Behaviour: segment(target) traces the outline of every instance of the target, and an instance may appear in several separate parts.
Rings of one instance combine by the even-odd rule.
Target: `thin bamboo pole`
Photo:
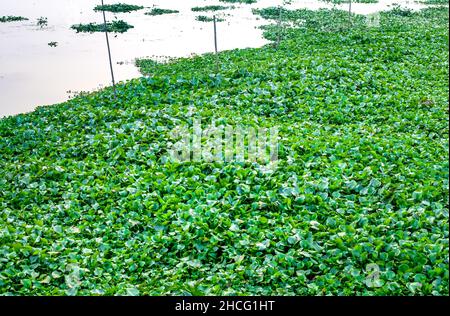
[[[108,33],[107,29],[107,25],[105,11],[103,10],[104,2],[105,1],[101,0],[103,17],[104,23],[104,27],[107,45],[109,60],[111,74],[113,87],[114,94],[115,98],[117,98],[117,94],[116,90],[115,79],[114,74],[112,61],[111,52],[110,46]]]
[[[217,23],[215,14],[213,18],[214,28],[214,38],[215,52],[217,55],[218,51],[217,36]]]

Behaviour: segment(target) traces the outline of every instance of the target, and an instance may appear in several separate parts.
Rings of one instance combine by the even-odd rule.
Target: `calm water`
[[[89,34],[76,32],[70,29],[71,25],[81,23],[102,22],[102,14],[93,10],[100,0],[0,0],[0,16],[7,15],[26,16],[30,21],[7,23],[0,23],[0,117],[31,111],[37,106],[53,104],[67,100],[73,92],[94,90],[110,84],[110,77],[104,33]],[[191,7],[215,4],[227,5],[222,2],[205,0],[137,0],[113,1],[105,0],[107,4],[122,2],[150,7],[155,6],[162,8],[180,10],[179,14],[155,16],[144,15],[149,9],[115,15],[107,12],[107,19],[120,18],[136,27],[123,34],[111,35],[110,39],[116,79],[122,81],[140,76],[134,64],[135,58],[159,56],[179,57],[212,52],[214,48],[212,23],[195,22],[195,15],[209,15],[210,13],[196,13],[191,11]],[[251,13],[252,8],[279,5],[282,1],[261,0],[255,5],[235,5],[236,9],[221,12],[232,15],[218,25],[219,50],[262,46],[266,43],[257,27],[267,22],[256,17]],[[412,1],[396,0],[381,0],[376,4],[352,4],[353,12],[366,14],[388,9],[392,3],[400,3],[410,7],[421,7]],[[332,5],[316,0],[294,0],[293,8],[330,8]],[[36,26],[36,20],[42,16],[48,18],[48,26],[41,29]],[[58,46],[54,48],[48,46],[48,42],[58,42]],[[338,8],[347,8],[349,5],[342,5]]]

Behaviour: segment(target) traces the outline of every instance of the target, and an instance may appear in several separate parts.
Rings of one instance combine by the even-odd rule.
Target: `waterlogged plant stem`
[[[114,95],[117,100],[117,94],[115,84],[115,80],[113,68],[111,53],[109,41],[109,37],[108,35],[106,17],[104,7],[104,2],[105,1],[101,0],[102,7],[102,11],[104,23],[104,28],[106,39],[108,52],[110,68],[112,80]]]

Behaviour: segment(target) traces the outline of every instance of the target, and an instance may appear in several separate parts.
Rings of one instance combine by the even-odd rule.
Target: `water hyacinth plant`
[[[222,2],[233,3],[237,3],[252,4],[257,2],[259,0],[218,0]]]
[[[145,8],[142,6],[126,4],[122,3],[117,3],[119,4],[98,5],[94,8],[94,11],[107,11],[115,13],[128,13],[130,12],[140,10]]]
[[[338,4],[351,3],[349,2],[356,3],[364,3],[371,4],[380,2],[377,0],[320,0],[322,1],[334,4]]]
[[[212,17],[201,15],[200,16],[196,16],[196,21],[203,22],[213,22],[214,20],[214,18]],[[225,21],[225,19],[217,17],[216,20],[216,22],[221,22]]]
[[[38,108],[35,112],[0,119],[0,293],[15,295],[433,295],[449,295],[449,218],[448,9],[434,7],[404,15],[394,10],[380,13],[380,25],[367,24],[365,16],[355,15],[352,27],[348,27],[347,12],[335,10],[285,10],[282,18],[289,23],[278,46],[234,50],[159,63],[142,59],[138,64],[144,76],[117,85],[117,99],[112,88],[78,96],[59,105]],[[278,168],[271,170],[247,160],[178,162],[169,160],[166,154],[176,140],[173,133],[181,126],[192,132],[197,118],[206,126],[227,127],[278,128]],[[271,41],[277,40],[277,10],[256,10],[267,22],[264,35]],[[201,145],[208,140],[201,134]]]
[[[13,22],[20,21],[24,21],[28,20],[28,18],[20,16],[0,16],[0,23]]]
[[[82,24],[72,25],[71,28],[75,30],[76,30],[77,33],[84,32],[90,33],[99,32],[103,32],[105,31],[105,27],[103,23],[99,24],[95,23],[91,23],[87,24]],[[123,33],[134,27],[126,22],[122,20],[115,20],[112,22],[107,23],[107,30],[108,32],[117,33]]]
[[[191,11],[196,12],[212,11],[216,11],[230,9],[235,8],[232,6],[227,6],[213,5],[209,5],[211,6],[195,7],[191,8]]]
[[[166,9],[157,8],[153,8],[151,11],[144,13],[147,15],[155,16],[159,15],[170,14],[180,13],[179,12],[178,10]]]
[[[37,19],[37,21],[36,25],[40,27],[41,28],[43,28],[47,26],[48,24],[48,18],[46,17],[41,17]]]

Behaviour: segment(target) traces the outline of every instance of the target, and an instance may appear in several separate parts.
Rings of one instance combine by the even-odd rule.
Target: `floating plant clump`
[[[28,18],[20,16],[1,16],[0,19],[0,23],[13,22],[20,21],[24,21],[28,20]]]
[[[46,17],[41,17],[37,19],[36,25],[40,27],[41,28],[43,28],[48,25],[48,18]]]
[[[257,2],[257,0],[218,0],[222,2],[233,3],[237,3],[252,4]]]
[[[105,28],[104,24],[90,23],[88,24],[81,24],[73,25],[70,27],[78,32],[76,33],[85,32],[85,33],[104,32]],[[134,28],[135,27],[122,20],[117,20],[119,21],[114,21],[110,23],[107,23],[107,28],[106,28],[108,32],[117,33],[123,33],[129,30],[130,28]]]
[[[152,10],[144,14],[154,16],[166,14],[172,14],[179,13],[179,11],[177,10],[167,9],[153,8]]]
[[[447,5],[449,4],[449,0],[425,0],[421,1],[421,3],[428,4],[438,5],[442,5],[443,3],[443,5],[447,4]]]
[[[321,0],[321,1],[334,4],[341,4],[348,3],[351,1],[349,0]],[[377,3],[380,1],[378,0],[350,0],[354,3],[363,3],[370,4]]]
[[[96,11],[107,11],[117,13],[128,13],[134,11],[140,10],[144,8],[143,6],[134,5],[119,3],[120,4],[102,5],[98,5],[93,9]]]
[[[210,11],[216,11],[229,9],[233,9],[236,7],[232,6],[228,7],[229,6],[211,5],[210,6],[196,7],[191,8],[191,11],[197,12]]]
[[[196,17],[196,20],[202,22],[210,22],[214,21],[214,18],[202,15]],[[221,18],[216,18],[216,22],[222,22],[226,20]]]

